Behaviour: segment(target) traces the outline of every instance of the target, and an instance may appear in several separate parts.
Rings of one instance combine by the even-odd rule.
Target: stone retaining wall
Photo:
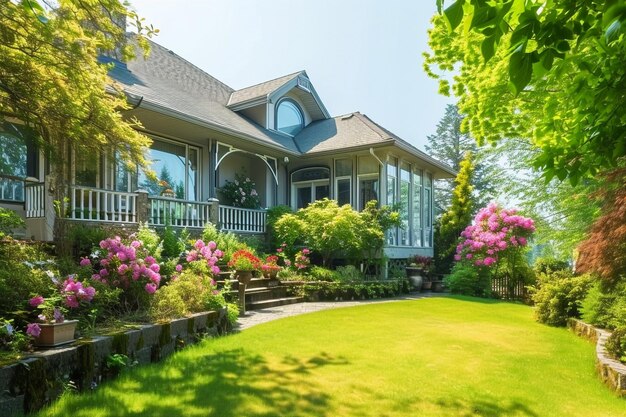
[[[216,312],[208,312],[196,314],[188,318],[177,319],[170,322],[143,326],[137,329],[117,333],[111,336],[101,336],[88,339],[80,339],[74,343],[57,348],[39,351],[25,359],[11,365],[0,368],[0,416],[9,417],[38,410],[60,396],[66,384],[71,381],[80,391],[96,388],[103,381],[116,376],[117,370],[107,368],[106,363],[108,357],[113,354],[125,354],[130,360],[143,364],[159,361],[187,345],[195,343],[208,335],[219,335],[225,333],[229,328],[226,309]]]
[[[605,344],[611,333],[605,330],[598,329],[593,326],[576,319],[569,319],[567,326],[579,336],[584,337],[596,343],[596,369],[603,382],[616,392],[619,396],[626,396],[626,365],[610,357],[606,351]]]

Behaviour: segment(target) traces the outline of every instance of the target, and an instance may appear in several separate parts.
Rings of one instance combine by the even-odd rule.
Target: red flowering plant
[[[45,323],[60,323],[64,322],[66,314],[71,310],[77,309],[82,305],[90,303],[96,294],[96,289],[85,282],[81,282],[76,275],[70,275],[62,282],[53,276],[51,276],[51,280],[55,287],[53,295],[44,298],[42,295],[36,295],[28,301],[29,306],[36,309],[38,322]],[[27,325],[26,333],[34,337],[38,337],[40,333],[41,329],[38,323],[34,322]]]
[[[235,270],[240,271],[251,271],[260,270],[263,262],[250,251],[245,249],[241,249],[233,253],[230,260],[227,265]]]
[[[277,255],[270,255],[265,258],[265,262],[261,265],[261,269],[265,276],[266,275],[272,275],[276,273],[282,269],[278,264],[279,258]]]

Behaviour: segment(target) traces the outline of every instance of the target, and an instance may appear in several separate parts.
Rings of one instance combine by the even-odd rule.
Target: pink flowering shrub
[[[202,240],[198,239],[193,245],[192,249],[188,250],[184,255],[185,262],[180,263],[175,266],[174,278],[180,274],[184,270],[189,268],[198,273],[204,273],[213,276],[218,276],[220,273],[220,269],[218,263],[222,258],[224,254],[221,250],[217,248],[217,244],[213,241],[206,243]]]
[[[126,241],[117,236],[103,240],[99,243],[100,250],[95,253],[93,262],[86,257],[81,262],[81,267],[92,267],[95,272],[91,275],[91,279],[110,287],[122,289],[122,300],[130,309],[144,308],[148,301],[147,297],[155,293],[161,282],[160,265],[144,246],[142,241],[131,238]]]
[[[536,229],[532,219],[518,215],[515,209],[504,209],[493,203],[480,210],[474,219],[474,223],[466,228],[461,234],[461,240],[456,249],[455,261],[468,261],[479,267],[485,266],[489,267],[496,266],[500,260],[519,249],[527,245],[528,239]]]

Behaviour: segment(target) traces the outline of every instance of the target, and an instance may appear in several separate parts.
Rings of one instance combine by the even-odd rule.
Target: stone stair
[[[246,300],[246,311],[251,310],[256,310],[275,307],[279,306],[304,302],[304,297],[299,297],[289,296],[287,293],[288,286],[282,285],[277,279],[259,278],[253,278],[246,289],[245,302]],[[238,298],[238,285],[237,281],[232,281],[230,294],[232,299]],[[220,278],[228,279],[230,273],[222,273]],[[218,287],[222,286],[224,281],[221,279],[218,282]]]

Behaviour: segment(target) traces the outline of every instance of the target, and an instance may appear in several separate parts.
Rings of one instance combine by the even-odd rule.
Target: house
[[[163,182],[159,184],[142,173],[132,174],[112,155],[72,153],[69,157],[71,169],[67,201],[52,201],[46,157],[29,142],[29,132],[17,123],[5,123],[1,132],[0,204],[18,211],[28,222],[27,236],[43,240],[51,240],[55,216],[66,217],[68,221],[132,224],[142,221],[158,226],[168,222],[176,226],[201,227],[209,220],[219,223],[222,229],[245,233],[264,233],[265,210],[230,207],[225,201],[219,201],[219,189],[227,181],[233,181],[236,173],[244,173],[255,181],[263,208],[286,204],[297,210],[318,199],[328,197],[361,210],[368,200],[376,199],[383,204],[398,204],[404,226],[388,232],[386,253],[391,258],[405,258],[411,254],[433,255],[433,180],[456,175],[451,168],[427,155],[358,111],[332,118],[304,70],[239,90],[231,88],[162,46],[152,42],[150,57],[126,63],[105,57],[103,61],[115,63],[110,75],[124,90],[132,107],[125,115],[142,121],[141,131],[154,140],[149,153],[153,169]],[[170,196],[161,195],[164,188],[172,188]]]

